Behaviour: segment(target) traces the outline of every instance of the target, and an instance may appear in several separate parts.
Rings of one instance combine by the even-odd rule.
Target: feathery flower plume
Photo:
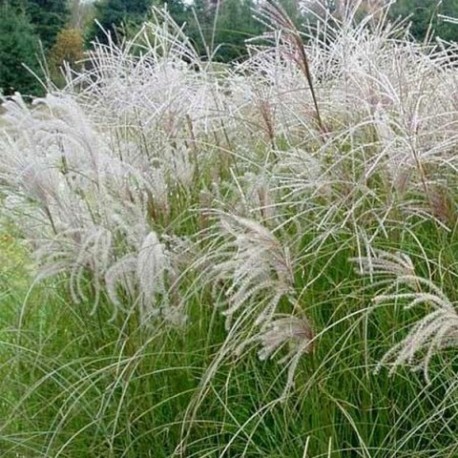
[[[314,334],[309,322],[306,318],[299,318],[292,315],[283,315],[277,314],[264,326],[259,335],[259,341],[262,347],[258,353],[259,359],[264,360],[273,358],[280,349],[287,343],[290,347],[290,353],[284,359],[288,359],[291,352],[295,353],[300,349],[307,353],[313,351],[313,346],[312,341]]]
[[[315,115],[319,128],[323,133],[325,130],[321,117],[315,90],[313,82],[308,59],[304,43],[300,34],[295,25],[284,9],[279,3],[275,2],[265,1],[259,14],[259,19],[272,30],[280,30],[281,34],[280,38],[284,45],[290,49],[289,55],[303,74],[310,90],[315,110]]]
[[[231,215],[224,215],[221,219],[221,227],[226,236],[230,236],[232,240],[225,243],[221,250],[222,261],[214,267],[218,281],[229,281],[230,285],[225,293],[229,303],[229,307],[224,313],[227,317],[227,327],[230,327],[232,316],[241,309],[251,312],[255,310],[257,314],[256,323],[259,324],[270,319],[274,313],[281,298],[291,292],[293,281],[292,265],[289,250],[283,247],[275,236],[263,226],[252,220]]]
[[[141,311],[142,320],[146,322],[149,316],[155,314],[155,307],[158,296],[164,298],[168,297],[165,283],[166,279],[166,274],[171,268],[168,257],[163,244],[161,244],[156,233],[152,230],[146,237],[141,246],[137,257],[136,274],[140,292],[140,297],[142,310]]]
[[[235,353],[240,355],[246,347],[253,345],[260,345],[261,347],[258,352],[258,356],[261,361],[274,358],[285,347],[287,347],[287,354],[278,360],[278,364],[285,365],[288,369],[287,379],[283,394],[284,397],[294,384],[294,377],[300,358],[305,354],[311,353],[314,348],[314,332],[309,320],[305,317],[299,317],[288,314],[274,314],[270,319],[262,325],[258,333],[241,343],[236,349]]]
[[[136,304],[139,308],[140,321],[145,324],[154,318],[160,316],[175,324],[184,321],[183,311],[179,304],[170,304],[169,297],[168,276],[174,277],[175,273],[171,261],[171,257],[164,245],[160,242],[156,233],[152,230],[144,239],[137,253],[131,253],[121,258],[108,269],[105,276],[106,289],[109,297],[115,307],[113,320],[118,310],[125,310],[125,304],[129,305]],[[176,285],[172,285],[176,291]]]
[[[458,346],[458,317],[457,304],[452,303],[441,289],[430,280],[416,275],[413,264],[409,256],[403,253],[391,254],[377,249],[374,259],[364,257],[353,259],[360,265],[360,274],[391,276],[391,280],[377,283],[388,283],[385,294],[379,294],[372,299],[376,304],[406,302],[404,308],[408,310],[422,304],[427,304],[432,310],[415,324],[404,339],[392,347],[383,357],[377,366],[377,371],[385,364],[391,364],[390,374],[394,373],[400,365],[413,365],[413,369],[422,369],[426,380],[429,382],[428,370],[432,356],[443,349]],[[410,292],[396,291],[402,285],[414,291]],[[390,292],[396,290],[395,294]]]

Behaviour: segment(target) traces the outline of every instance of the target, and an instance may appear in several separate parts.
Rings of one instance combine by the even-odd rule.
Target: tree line
[[[84,53],[95,40],[106,43],[109,35],[116,44],[135,34],[142,22],[148,19],[152,6],[162,6],[165,0],[96,0],[92,2],[83,0],[0,0],[0,92],[7,96],[18,90],[24,94],[39,95],[45,93],[45,86],[38,79],[46,80],[45,75],[58,85],[61,80],[61,68],[64,62],[77,69],[84,57]],[[245,39],[262,34],[263,27],[253,16],[252,11],[257,4],[256,0],[195,0],[191,3],[183,0],[170,0],[167,4],[168,10],[178,24],[184,26],[187,34],[200,54],[221,62],[230,62],[243,59],[246,54]],[[455,16],[458,11],[458,0],[398,0],[390,10],[391,19],[410,18],[412,37],[419,40],[436,35],[447,41],[458,41],[458,25],[443,20],[442,16]],[[297,0],[281,0],[282,4],[298,26],[308,19],[301,15]],[[332,11],[337,10],[342,1],[334,0],[314,0],[317,5]]]

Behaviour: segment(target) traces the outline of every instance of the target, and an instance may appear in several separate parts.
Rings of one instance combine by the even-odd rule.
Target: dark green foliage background
[[[68,4],[61,0],[0,0],[0,92],[5,95],[9,95],[16,91],[36,96],[43,94],[44,89],[32,72],[41,77],[40,55],[47,52],[53,44],[58,33],[66,24],[69,18],[69,11]],[[27,70],[24,65],[32,71]]]
[[[245,40],[263,33],[263,27],[253,16],[254,0],[226,0],[219,3],[202,0],[195,0],[192,6],[180,0],[99,0],[91,4],[92,12],[89,16],[94,16],[100,25],[92,21],[82,26],[88,49],[94,39],[104,43],[108,41],[107,32],[117,44],[136,32],[143,21],[147,19],[152,6],[161,6],[165,4],[177,23],[182,26],[202,58],[227,63],[243,59],[247,54]],[[23,63],[41,77],[39,62],[40,51],[39,42],[41,40],[44,57],[54,43],[57,35],[71,20],[70,11],[85,10],[87,15],[88,4],[77,0],[0,0],[1,15],[0,20],[0,90],[5,96],[17,91],[25,94],[42,95],[43,88],[24,67]],[[455,17],[458,13],[458,0],[398,0],[389,12],[391,20],[405,19],[411,22],[411,34],[414,39],[423,40],[428,35],[450,41],[458,41],[458,25],[443,20],[440,15]],[[299,27],[310,18],[302,17],[294,0],[282,0],[281,3]],[[332,10],[334,2],[329,2],[328,7]]]
[[[0,8],[0,89],[4,95],[10,95],[17,91],[29,94],[40,94],[42,91],[40,84],[32,74],[24,68],[24,64],[32,70],[39,71],[38,65],[37,54],[39,51],[38,42],[39,38],[36,33],[32,25],[24,13],[18,12],[8,5],[2,5]]]
[[[454,17],[458,17],[458,0],[443,0],[441,3],[436,0],[400,0],[395,3],[390,11],[391,18],[410,18],[411,24],[410,32],[416,40],[424,40],[428,33],[429,28],[431,35],[439,37],[447,41],[458,41],[458,25],[447,22],[440,18],[439,15]]]
[[[152,4],[152,0],[101,0],[95,3],[95,9],[97,21],[100,25],[95,24],[91,25],[88,35],[88,42],[95,40],[105,43],[108,41],[107,34],[108,32],[116,43],[122,42],[123,34],[123,24],[134,24],[138,25],[146,19]]]

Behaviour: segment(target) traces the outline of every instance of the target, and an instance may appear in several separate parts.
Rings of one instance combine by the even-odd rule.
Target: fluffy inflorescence
[[[403,304],[406,310],[412,309],[419,306],[428,306],[429,312],[412,326],[407,336],[389,350],[378,364],[377,371],[385,364],[391,364],[390,374],[394,373],[399,366],[407,364],[416,369],[423,369],[425,377],[429,382],[428,369],[432,356],[442,349],[458,346],[458,313],[456,304],[452,303],[441,289],[430,280],[416,275],[412,261],[409,256],[403,253],[393,254],[378,250],[373,256],[354,259],[360,266],[360,273],[369,275],[375,285],[386,287],[384,293],[377,294],[373,299],[374,303],[378,305],[383,304],[390,305]],[[403,291],[403,287],[408,289]]]

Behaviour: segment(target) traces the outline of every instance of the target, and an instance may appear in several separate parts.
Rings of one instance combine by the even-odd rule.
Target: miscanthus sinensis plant
[[[91,303],[88,323],[105,310],[100,328],[119,325],[121,331],[117,346],[135,327],[125,325],[132,318],[148,337],[138,342],[128,340],[129,359],[96,374],[117,374],[95,418],[101,422],[120,386],[124,390],[113,421],[97,424],[98,431],[112,430],[108,445],[113,448],[120,433],[116,428],[128,398],[128,386],[148,380],[148,346],[167,322],[169,331],[189,332],[189,344],[202,358],[204,368],[196,377],[194,363],[187,362],[190,380],[200,380],[191,401],[162,427],[171,431],[181,420],[181,432],[171,446],[187,457],[202,405],[212,395],[230,404],[231,374],[246,360],[260,371],[274,359],[280,372],[264,384],[259,371],[256,381],[269,393],[277,393],[260,416],[270,415],[278,401],[301,393],[306,401],[315,388],[320,402],[324,396],[349,423],[365,457],[371,454],[349,412],[353,403],[344,404],[326,390],[325,384],[345,373],[365,368],[365,381],[374,365],[392,364],[392,372],[402,365],[420,365],[429,376],[433,353],[456,343],[456,307],[453,288],[415,270],[410,257],[394,253],[413,252],[422,260],[439,259],[436,243],[441,245],[453,280],[453,251],[457,221],[458,79],[450,58],[457,46],[413,42],[405,25],[387,22],[385,7],[361,19],[352,7],[339,16],[314,9],[310,2],[303,2],[304,26],[295,26],[281,7],[271,3],[256,12],[268,30],[262,38],[250,41],[247,60],[222,67],[197,55],[185,33],[164,11],[153,10],[153,19],[122,45],[96,43],[87,56],[86,70],[66,74],[67,86],[27,105],[19,94],[3,102],[0,145],[0,181],[3,215],[14,222],[34,257],[38,280],[67,286],[69,304]],[[413,311],[424,305],[424,314],[381,360],[371,361],[370,332],[393,333],[385,322],[372,328],[369,316],[398,303]],[[257,402],[249,418],[237,423],[233,439],[221,449],[211,444],[209,453],[226,453],[242,434],[260,457],[269,453],[253,443],[250,421],[262,412]],[[364,280],[353,273],[350,260],[375,283],[377,306],[368,306]],[[352,360],[345,352],[363,345],[364,362],[353,360],[353,366],[338,366]],[[228,364],[231,368],[224,383],[226,401],[219,398],[218,376]],[[128,418],[140,429],[145,415],[136,413]],[[225,320],[224,338],[211,326]],[[405,420],[420,401],[416,399],[402,413]],[[394,439],[406,425],[389,431]],[[298,438],[305,434],[289,424]],[[366,426],[375,422],[368,417],[361,421]],[[232,456],[246,456],[239,448]],[[60,407],[56,419],[65,418]],[[181,396],[172,393],[168,402]],[[365,442],[373,440],[369,430]]]

